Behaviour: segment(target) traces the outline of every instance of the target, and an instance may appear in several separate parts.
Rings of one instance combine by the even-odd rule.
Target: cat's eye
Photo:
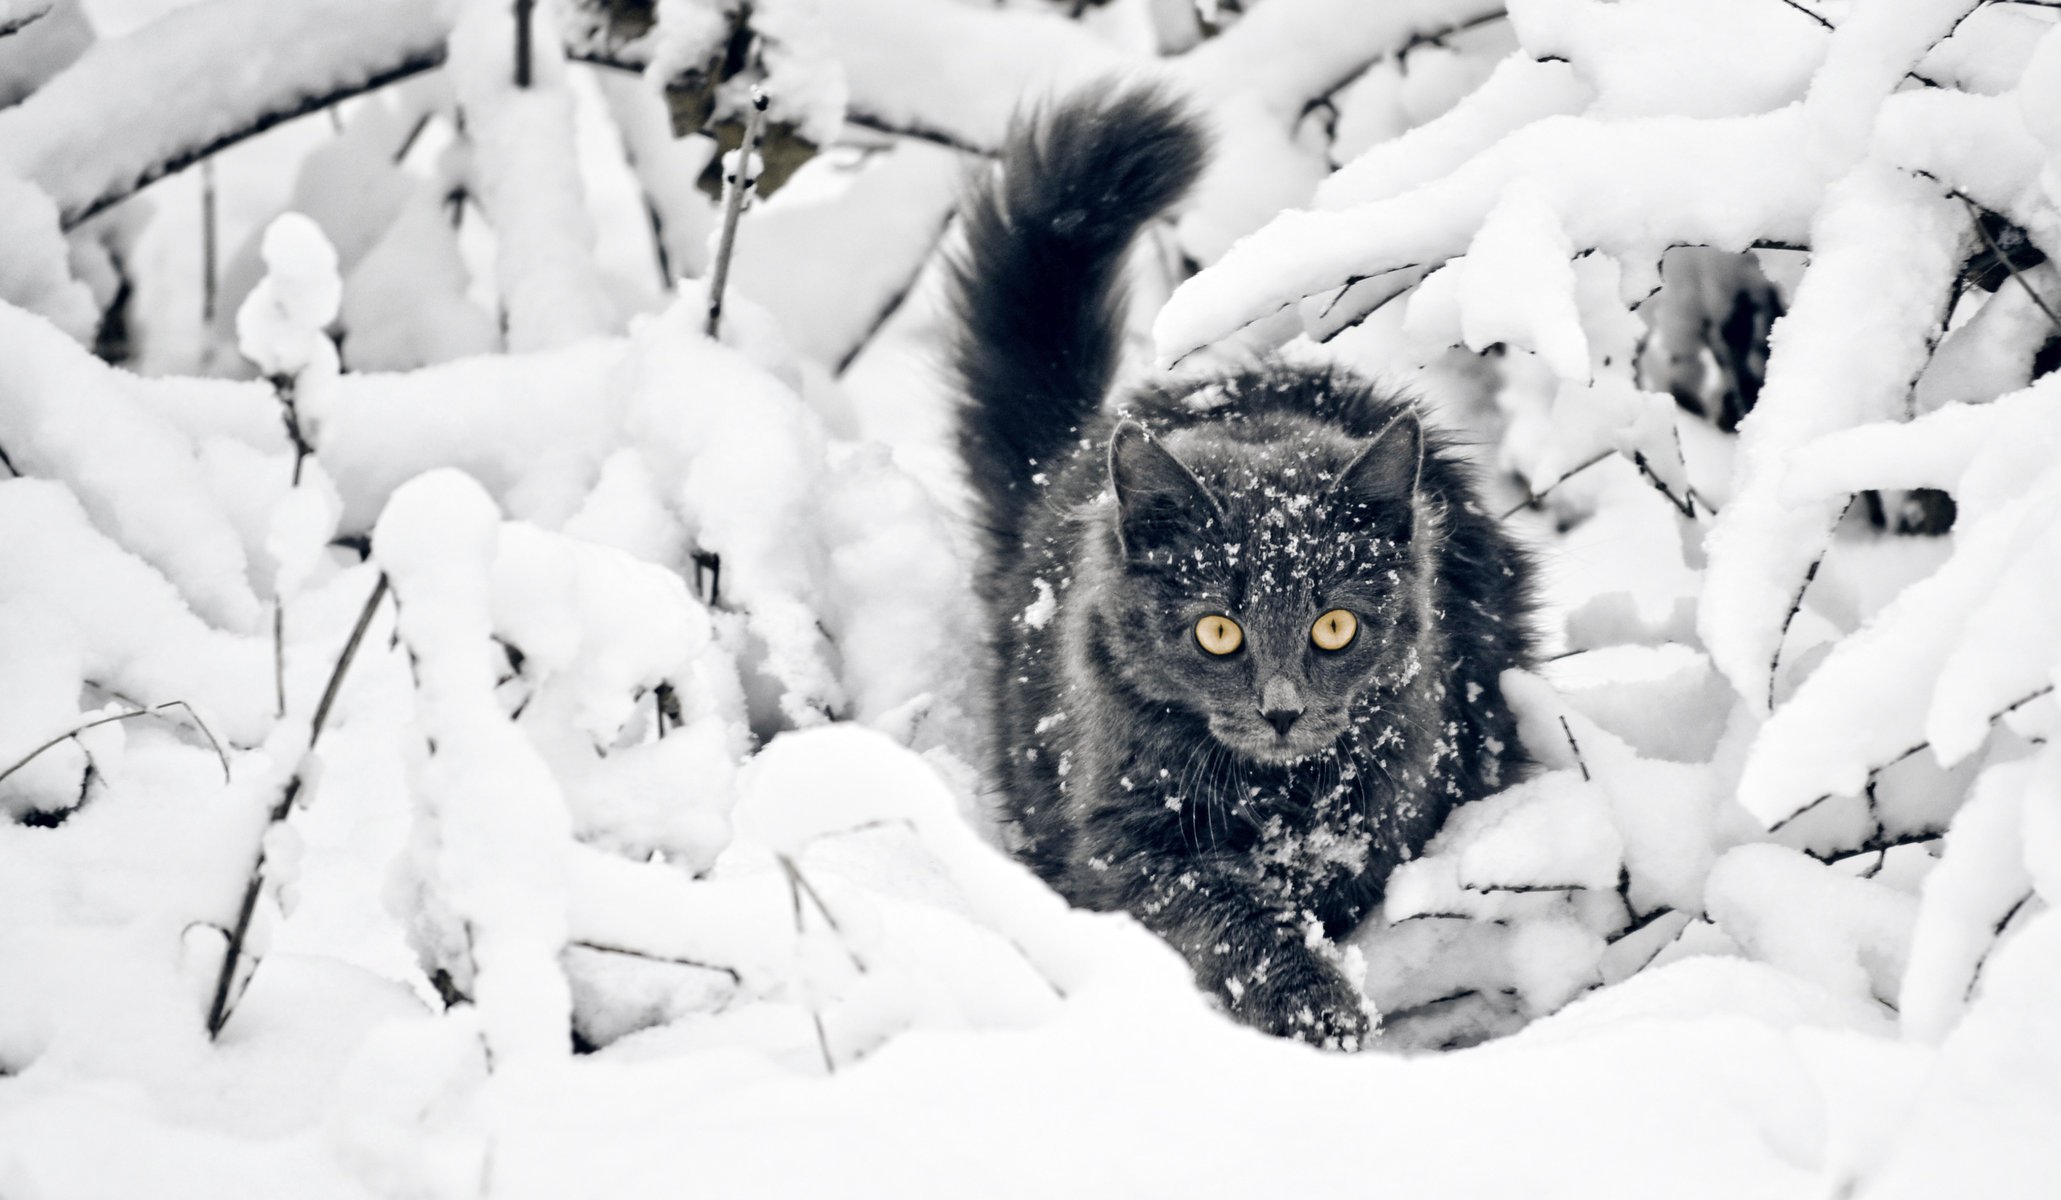
[[[1322,614],[1313,625],[1310,634],[1312,642],[1321,649],[1328,651],[1342,650],[1353,641],[1357,631],[1357,617],[1346,609],[1333,609]]]
[[[1228,655],[1238,650],[1243,642],[1243,629],[1231,618],[1218,614],[1211,614],[1201,618],[1195,623],[1194,631],[1197,642],[1208,653],[1218,656]]]

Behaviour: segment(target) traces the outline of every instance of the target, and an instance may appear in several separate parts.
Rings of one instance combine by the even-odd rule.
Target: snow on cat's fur
[[[980,583],[992,645],[992,768],[1024,859],[1079,906],[1128,910],[1186,954],[1200,982],[1243,1020],[1270,1032],[1354,1048],[1370,1023],[1331,943],[1371,911],[1391,870],[1423,846],[1451,809],[1504,783],[1514,735],[1496,678],[1529,656],[1524,560],[1474,504],[1467,473],[1404,404],[1343,373],[1268,363],[1205,381],[1146,388],[1108,402],[1124,301],[1118,274],[1135,231],[1188,188],[1204,161],[1203,135],[1175,104],[1150,89],[1086,92],[1017,130],[1004,150],[1001,180],[973,197],[956,290],[964,326],[956,357],[968,398],[961,433],[986,535]]]

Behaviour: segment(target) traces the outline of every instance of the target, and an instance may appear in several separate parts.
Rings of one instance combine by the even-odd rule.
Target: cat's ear
[[[1117,503],[1119,538],[1126,555],[1138,555],[1164,543],[1171,534],[1199,528],[1209,517],[1222,515],[1217,500],[1183,463],[1168,451],[1137,421],[1126,418],[1114,429],[1109,448],[1109,479]]]
[[[1334,492],[1355,494],[1371,499],[1403,499],[1415,496],[1420,481],[1424,456],[1424,436],[1422,426],[1414,410],[1405,410],[1386,425],[1373,441],[1341,474],[1333,486]]]
[[[1415,410],[1406,410],[1391,420],[1375,437],[1372,443],[1342,472],[1332,487],[1332,493],[1350,498],[1362,504],[1379,505],[1401,504],[1403,511],[1414,514],[1414,502],[1421,478],[1425,447],[1424,432]]]

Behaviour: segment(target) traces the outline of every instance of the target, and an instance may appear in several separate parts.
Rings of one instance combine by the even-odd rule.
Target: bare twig
[[[797,936],[804,932],[801,898],[801,878],[788,856],[780,855],[779,860],[788,878],[792,908],[792,916]],[[835,1061],[829,1046],[826,1030],[820,1012],[811,1007],[810,1015],[826,1074],[836,1074]]]
[[[535,0],[514,0],[515,39],[514,54],[514,83],[517,88],[526,89],[531,88],[533,79],[532,19]]]
[[[171,701],[155,706],[159,710],[176,707],[184,709],[192,723],[201,733],[217,757],[223,773],[225,784],[231,781],[231,771],[229,758],[224,748],[212,731],[190,704],[182,699]]]
[[[946,214],[931,245],[916,261],[914,268],[900,289],[890,296],[867,329],[840,359],[834,369],[834,374],[841,378],[902,308],[933,258],[942,246],[956,214],[956,209]]]
[[[230,1014],[230,993],[263,883],[265,856],[262,838],[236,918],[231,928],[228,943],[207,1020],[210,1039],[218,1036]],[[308,751],[311,755],[325,727],[345,677],[378,608],[390,589],[387,577],[381,574],[367,599],[333,669],[310,724]],[[305,783],[305,764],[295,770],[270,813],[265,828],[266,832],[287,818]]]
[[[305,461],[313,452],[313,446],[307,439],[299,418],[296,400],[297,378],[291,375],[277,375],[269,378],[281,407],[281,416],[284,427],[295,453],[291,481],[292,486],[298,487],[301,481]]]
[[[1830,549],[1829,539],[1826,547],[1811,561],[1781,624],[1771,658],[1767,700],[1768,710],[1773,712],[1779,676],[1779,666],[1782,650],[1789,629],[1801,608],[1806,594]],[[1839,520],[1843,521],[1855,501],[1850,498],[1847,505],[1842,511]]]
[[[212,326],[216,315],[218,302],[218,274],[217,269],[218,247],[217,187],[213,162],[209,160],[201,163],[201,271],[202,293],[201,317],[204,329]]]
[[[1696,502],[1702,498],[1692,488],[1686,489],[1686,495],[1678,498],[1654,470],[1641,451],[1634,451],[1632,461],[1639,473],[1682,515],[1692,520],[1697,517]],[[1706,509],[1711,507],[1705,502]]]
[[[1502,513],[1499,518],[1505,520],[1526,509],[1535,505],[1556,488],[1581,473],[1601,463],[1611,457],[1614,451],[1606,450],[1566,472],[1544,488],[1533,492],[1527,483],[1526,499]]]
[[[1564,734],[1580,770],[1584,782],[1590,782],[1592,778],[1583,757],[1578,743],[1565,716],[1563,715],[1558,718]]]
[[[720,973],[728,976],[733,983],[741,982],[741,974],[731,967],[678,956],[663,955],[584,940],[575,940],[567,943],[569,947],[618,956],[629,957],[662,964],[686,967]]]
[[[1991,941],[1984,949],[1971,970],[1964,994],[1964,1001],[1972,998],[1986,964],[2005,931],[2023,908],[2034,898],[2035,893],[2029,890],[2014,902],[1993,927]]]
[[[777,856],[780,866],[789,879],[792,888],[796,889],[797,917],[800,894],[806,894],[831,931],[839,935],[840,944],[856,969],[863,974],[868,970],[866,963],[842,938],[843,930],[821,895],[806,878],[792,857],[782,854]]]
[[[104,716],[83,722],[41,744],[0,773],[1,782],[53,747],[86,731],[99,726],[151,715],[161,715],[166,710],[176,707],[185,709],[193,724],[202,731],[221,763],[226,783],[230,777],[229,761],[220,744],[192,707],[181,699]]]
[[[712,339],[718,336],[723,302],[738,223],[749,193],[755,188],[757,180],[752,164],[758,153],[769,98],[762,89],[754,88],[751,99],[751,111],[737,155],[734,175],[726,176],[727,190],[723,224],[710,287],[705,332]]]
[[[916,123],[891,121],[886,118],[862,111],[848,111],[846,121],[849,125],[897,137],[920,141],[969,154],[992,158],[998,153],[994,148],[976,145],[949,132]]]
[[[1987,249],[2004,267],[2007,272],[2019,285],[2033,302],[2057,329],[2061,331],[2061,317],[2032,286],[1994,239],[1984,224],[1982,211],[1965,196],[1961,196],[1964,205],[1968,207],[1975,227]]]
[[[1781,3],[1812,20],[1826,30],[1833,32],[1836,28],[1831,21],[1822,15],[1795,0],[1777,0]]]
[[[283,598],[275,597],[273,625],[275,692],[277,716],[282,719],[286,716],[286,701],[284,659]]]
[[[1940,830],[1923,830],[1913,833],[1886,836],[1881,834],[1869,837],[1856,847],[1820,853],[1805,849],[1804,853],[1828,865],[1871,854],[1885,853],[1889,850],[1906,846],[1921,845],[1941,839],[1945,833]]]

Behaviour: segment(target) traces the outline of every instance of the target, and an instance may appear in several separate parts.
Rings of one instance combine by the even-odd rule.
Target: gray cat
[[[1124,300],[1120,269],[1140,226],[1178,200],[1202,169],[1205,142],[1193,120],[1159,91],[1134,87],[1081,94],[1011,132],[998,174],[968,197],[966,249],[955,265],[956,365],[967,396],[959,432],[984,534],[978,585],[991,641],[992,771],[1022,859],[1077,906],[1130,912],[1187,956],[1201,985],[1256,1028],[1350,1049],[1363,1043],[1370,1020],[1332,945],[1377,904],[1390,871],[1418,851],[1454,806],[1496,790],[1517,766],[1513,722],[1497,690],[1499,672],[1531,661],[1526,561],[1476,505],[1467,471],[1407,405],[1342,372],[1270,363],[1190,384],[1149,386],[1105,403],[1117,363]]]

